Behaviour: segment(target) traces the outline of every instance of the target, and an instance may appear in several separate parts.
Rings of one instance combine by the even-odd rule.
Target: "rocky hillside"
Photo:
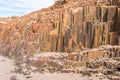
[[[2,20],[0,19],[0,44],[1,52],[5,55],[13,55],[17,53],[23,53],[30,54],[39,53],[40,51],[49,52],[75,52],[89,48],[96,48],[100,46],[101,45],[109,45],[107,44],[114,45],[119,45],[120,43],[120,32],[119,34],[120,28],[120,1],[118,0],[64,0],[60,1],[56,1],[54,5],[44,9],[25,15],[21,17],[6,18],[5,21],[7,20],[7,22],[1,22]]]

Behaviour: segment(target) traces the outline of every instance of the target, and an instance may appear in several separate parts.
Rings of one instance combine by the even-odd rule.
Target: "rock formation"
[[[117,76],[119,76],[120,75],[119,70],[120,72],[120,47],[118,46],[102,46],[96,49],[85,50],[80,52],[81,54],[79,57],[79,53],[53,53],[47,52],[49,53],[34,54],[30,56],[29,57],[29,66],[35,66],[37,69],[33,71],[37,71],[38,72],[42,70],[43,72],[47,71],[52,73],[56,72],[67,73],[79,73],[91,75],[89,74],[94,73],[101,73],[107,75],[111,74]],[[84,66],[86,66],[86,68],[81,68]],[[85,70],[87,71],[84,71]]]
[[[120,43],[120,36],[119,38],[120,32],[119,34],[120,26],[120,1],[118,0],[63,0],[63,2],[56,2],[54,5],[44,9],[29,14],[21,17],[6,18],[7,22],[7,23],[0,22],[0,46],[2,50],[0,51],[5,55],[12,55],[22,53],[30,54],[39,53],[40,51],[49,52],[75,52],[89,48],[96,48],[100,46],[101,45],[119,45]]]
[[[16,17],[0,18],[0,51],[4,56],[8,56],[15,59],[16,68],[14,72],[19,73],[21,73],[25,75],[29,75],[29,71],[38,72],[42,73],[43,72],[52,72],[50,73],[56,72],[67,73],[71,72],[76,73],[83,73],[81,74],[90,76],[92,72],[93,73],[100,73],[105,75],[109,75],[120,76],[120,0],[57,0],[54,5],[49,7],[20,17]],[[14,79],[15,76],[12,76],[11,79]],[[35,66],[35,69],[32,69],[33,66]],[[24,66],[22,65],[25,64]]]

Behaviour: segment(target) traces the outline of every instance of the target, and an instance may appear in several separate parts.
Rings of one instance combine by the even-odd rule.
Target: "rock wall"
[[[115,0],[114,5],[88,5],[82,5],[71,7],[67,7],[63,5],[64,7],[57,9],[50,9],[53,7],[47,8],[49,9],[44,9],[40,11],[31,13],[31,14],[15,19],[11,21],[7,24],[2,27],[2,31],[0,33],[0,43],[3,55],[4,54],[5,55],[9,54],[10,55],[18,53],[24,53],[28,54],[39,53],[40,51],[51,52],[57,52],[55,51],[62,52],[74,52],[88,48],[96,48],[100,46],[101,45],[108,45],[106,44],[115,45],[119,45],[120,43],[120,32],[119,34],[120,28],[120,14],[119,1]]]
[[[83,48],[92,48],[97,47],[101,45],[111,44],[112,45],[117,45],[119,43],[118,40],[118,31],[115,30],[119,30],[119,21],[117,22],[118,17],[116,16],[119,16],[119,12],[118,14],[119,9],[115,6],[102,6],[98,7],[92,6],[83,6],[85,7],[80,7],[73,9],[66,10],[62,13],[60,13],[60,17],[58,21],[56,19],[56,28],[55,28],[58,34],[56,34],[57,36],[57,40],[56,40],[58,44],[55,46],[57,46],[56,49],[58,51],[65,51],[69,50],[73,51],[78,48],[78,49]]]

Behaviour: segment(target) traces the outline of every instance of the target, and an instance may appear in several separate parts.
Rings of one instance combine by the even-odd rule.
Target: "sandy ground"
[[[35,72],[37,73],[31,72],[31,74],[29,75],[17,74],[10,72],[14,70],[15,66],[13,65],[14,63],[14,61],[2,56],[0,56],[0,80],[10,80],[11,75],[12,76],[16,76],[17,79],[15,80],[109,80],[107,79],[104,78],[104,79],[100,77],[95,77],[94,75],[91,77],[89,77],[85,76],[83,78],[81,74],[67,73],[42,73],[44,74],[39,73]]]

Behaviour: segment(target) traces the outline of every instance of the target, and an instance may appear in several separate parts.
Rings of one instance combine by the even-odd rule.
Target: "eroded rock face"
[[[38,68],[37,70],[39,69],[43,69],[43,71],[48,70],[50,72],[54,72],[71,73],[69,72],[78,73],[83,73],[85,72],[84,70],[86,69],[88,71],[88,73],[97,73],[101,72],[100,73],[108,75],[107,73],[111,72],[112,75],[112,73],[116,74],[115,71],[119,71],[120,69],[120,47],[118,46],[102,46],[102,47],[95,49],[85,50],[78,53],[53,53],[47,52],[49,53],[34,54],[30,56],[29,57],[29,64],[30,66],[34,66]],[[85,66],[87,67],[85,69],[83,69],[81,67]],[[87,72],[85,73],[86,74]]]
[[[66,1],[66,3],[59,6],[58,7],[60,8],[55,7],[55,5],[45,9],[43,9],[40,11],[34,12],[25,16],[13,19],[3,26],[0,32],[0,46],[4,55],[12,55],[21,53],[32,54],[37,53],[41,51],[54,52],[58,51],[59,52],[73,52],[81,50],[79,49],[94,48],[98,47],[101,45],[108,45],[106,44],[115,45],[119,45],[120,43],[119,33],[120,27],[120,15],[119,0],[114,0],[110,5],[110,1],[102,2],[97,1],[92,0],[92,1],[79,0],[75,1],[71,0],[64,0]],[[99,3],[101,4],[96,4]]]

